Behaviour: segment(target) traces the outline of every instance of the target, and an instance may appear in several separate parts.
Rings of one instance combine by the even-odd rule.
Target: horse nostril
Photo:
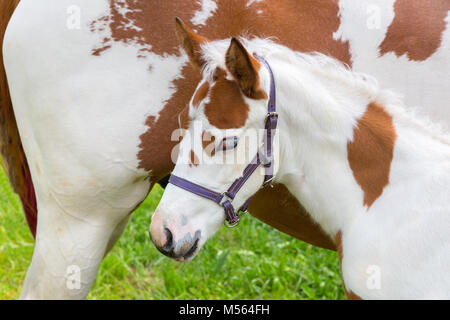
[[[199,246],[199,242],[201,235],[201,231],[197,231],[193,237],[190,233],[186,233],[182,239],[175,241],[174,235],[168,227],[164,227],[159,234],[161,241],[153,241],[157,249],[163,254],[169,257],[180,261],[184,261],[194,256]],[[163,245],[161,245],[163,241],[165,241]]]
[[[164,233],[166,237],[166,242],[162,248],[163,251],[167,253],[171,252],[173,248],[173,237],[172,233],[168,228],[164,228]]]

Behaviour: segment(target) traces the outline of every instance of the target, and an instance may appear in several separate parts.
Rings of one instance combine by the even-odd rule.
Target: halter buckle
[[[266,122],[271,118],[276,118],[277,120],[279,116],[277,112],[269,112],[266,116]]]
[[[237,219],[235,222],[231,223],[227,220],[226,219],[224,223],[227,228],[233,228],[239,225],[240,221],[240,218],[244,215],[248,213],[248,210],[242,211],[244,210],[239,209],[236,213]]]

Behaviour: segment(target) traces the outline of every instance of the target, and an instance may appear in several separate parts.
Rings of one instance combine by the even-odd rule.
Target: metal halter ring
[[[238,219],[233,223],[229,223],[228,219],[227,221],[226,219],[224,223],[227,228],[233,228],[239,225],[240,221],[240,218],[244,215],[248,213],[247,209],[246,211],[238,210],[238,212],[236,214]]]
[[[240,221],[239,217],[236,221],[237,222],[231,223],[229,223],[228,220],[225,220],[224,224],[226,227],[232,229],[230,228],[234,228],[239,225]]]

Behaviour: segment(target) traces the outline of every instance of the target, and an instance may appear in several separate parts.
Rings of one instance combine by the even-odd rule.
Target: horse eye
[[[234,137],[225,138],[222,140],[221,147],[223,151],[230,150],[236,148],[236,147],[238,143],[238,137],[234,136]]]

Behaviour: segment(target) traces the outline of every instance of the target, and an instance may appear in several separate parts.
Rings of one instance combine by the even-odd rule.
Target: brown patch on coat
[[[224,76],[220,76],[215,82],[210,91],[210,97],[209,101],[205,106],[205,110],[204,112],[210,124],[220,129],[240,128],[244,126],[248,118],[249,110],[249,106],[245,101],[242,93],[238,85],[235,81],[229,80]]]
[[[215,154],[215,136],[213,136],[210,132],[206,131],[205,130],[202,134],[202,144],[204,152],[210,157],[213,157]]]
[[[212,40],[236,37],[245,34],[261,37],[273,37],[274,41],[283,44],[296,51],[309,52],[317,51],[331,56],[351,66],[349,43],[333,39],[333,33],[337,31],[340,25],[339,8],[338,2],[334,0],[300,1],[282,0],[266,0],[262,2],[256,2],[247,7],[248,0],[216,0],[218,7],[214,16],[208,19],[205,26],[194,26],[198,33]],[[99,56],[105,52],[116,42],[138,46],[143,53],[150,51],[161,56],[169,54],[180,55],[173,19],[177,16],[188,23],[201,6],[197,1],[174,0],[168,1],[164,0],[140,1],[125,0],[131,12],[120,14],[120,2],[109,0],[111,14],[94,21],[91,25],[91,30],[96,33],[108,28],[111,32],[111,37],[102,41],[96,49]],[[177,116],[189,102],[200,79],[200,74],[188,63],[183,69],[181,77],[175,80],[173,86],[178,90],[167,102],[156,121],[152,118],[147,119],[148,131],[141,136],[140,152],[137,156],[139,160],[139,167],[150,172],[156,181],[170,173],[174,166],[171,160],[171,151],[178,142],[169,141],[172,131],[178,127]],[[313,222],[308,214],[294,197],[282,185],[271,189],[264,189],[257,194],[252,202],[252,215],[286,233],[317,246],[334,250],[334,244],[318,225]],[[128,27],[131,22],[138,29]]]
[[[193,150],[191,150],[190,153],[189,163],[189,167],[195,166],[196,168],[199,164],[200,163],[198,158]]]
[[[111,31],[111,36],[103,40],[99,47],[93,50],[93,54],[97,53],[101,54],[111,48],[114,42],[119,42],[125,44],[136,44],[141,46],[140,53],[152,52],[159,55],[170,54],[179,54],[178,43],[174,27],[174,20],[176,15],[185,21],[190,21],[193,17],[196,11],[201,10],[201,4],[197,1],[171,0],[172,1],[160,0],[154,0],[150,1],[144,0],[127,0],[120,2],[113,0],[108,0],[109,4],[110,14],[91,22],[91,32],[100,32],[107,28]],[[127,13],[123,13],[125,8]],[[148,43],[151,47],[147,46]]]
[[[217,6],[216,14],[207,20],[206,26],[198,26],[198,33],[210,39],[223,39],[237,37],[243,34],[264,38],[272,36],[274,41],[285,45],[296,51],[307,52],[318,51],[332,56],[346,63],[351,64],[348,42],[333,39],[333,33],[339,29],[340,22],[338,1],[332,0],[302,1],[278,0],[268,0],[256,2],[249,6],[247,0],[216,0]]]
[[[350,290],[351,291],[344,290],[346,291],[346,295],[349,301],[350,300],[363,300],[363,299],[352,291]],[[345,290],[345,286],[344,284],[344,288]]]
[[[3,160],[2,164],[7,172],[10,182],[14,190],[20,197],[25,213],[27,221],[33,237],[35,237],[37,220],[37,206],[35,193],[30,171],[26,157],[23,148],[18,129],[15,117],[6,76],[5,67],[3,63],[3,42],[6,29],[12,15],[20,1],[18,0],[5,0],[0,2],[0,147]]]
[[[394,52],[398,57],[406,54],[409,59],[415,61],[424,61],[434,54],[441,46],[443,33],[446,27],[446,18],[450,9],[450,1],[446,0],[435,0],[431,1],[415,0],[397,0],[394,7],[395,15],[393,22],[389,27],[385,38],[380,47],[380,54],[383,55],[389,52]]]
[[[338,254],[340,260],[340,264],[341,274],[342,272],[343,250],[342,241],[342,231],[339,230],[335,237],[335,242]],[[341,275],[343,286],[346,293],[347,298],[350,300],[361,300],[363,299],[352,291],[347,290],[344,280],[342,275]]]
[[[390,170],[393,157],[394,147],[397,136],[391,115],[387,113],[383,107],[375,103],[371,103],[362,117],[358,122],[357,126],[354,130],[354,136],[353,141],[347,143],[348,156],[348,160],[356,180],[364,192],[364,205],[370,207],[377,198],[381,196],[383,190],[389,183]]]
[[[213,80],[214,82],[218,80],[218,79],[222,77],[226,77],[227,76],[227,72],[223,69],[219,67],[214,71],[213,78]]]
[[[172,150],[178,145],[179,141],[171,141],[172,131],[180,127],[187,130],[190,120],[188,114],[188,105],[197,84],[201,79],[199,73],[191,67],[189,63],[182,69],[182,77],[173,82],[178,89],[159,114],[157,122],[154,117],[149,117],[145,123],[150,129],[141,136],[140,151],[137,158],[141,161],[138,167],[152,172],[153,180],[157,181],[168,175],[172,170],[174,166],[171,157]],[[181,113],[180,118],[177,116]]]
[[[198,107],[201,101],[202,101],[207,97],[209,90],[210,86],[208,82],[206,80],[198,89],[195,94],[193,98],[193,102],[192,103],[194,107]]]
[[[333,38],[333,33],[339,29],[340,24],[339,5],[337,0],[300,1],[282,0],[267,0],[260,2],[255,2],[248,7],[248,0],[216,0],[217,8],[214,15],[207,20],[205,25],[195,26],[197,33],[211,40],[222,39],[240,36],[244,33],[250,36],[267,37],[273,37],[274,41],[285,45],[296,51],[309,52],[317,51],[330,55],[347,64],[351,64],[349,44]],[[122,3],[113,0],[109,0],[110,14],[91,22],[91,32],[100,32],[107,28],[111,31],[111,37],[104,39],[97,50],[107,51],[113,42],[119,42],[127,44],[136,44],[142,46],[142,52],[150,51],[159,55],[170,54],[179,54],[173,18],[177,17],[189,23],[197,11],[201,10],[201,3],[197,1],[173,0],[169,1],[163,0],[144,1],[126,0]],[[126,6],[127,10],[125,14],[121,13]],[[151,45],[150,49],[147,44]]]

